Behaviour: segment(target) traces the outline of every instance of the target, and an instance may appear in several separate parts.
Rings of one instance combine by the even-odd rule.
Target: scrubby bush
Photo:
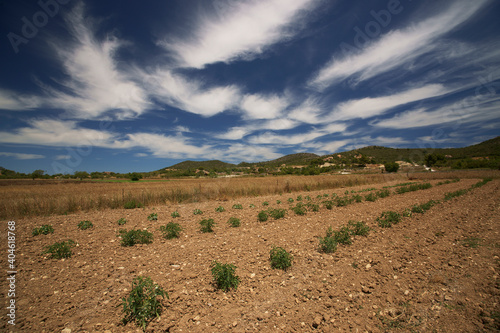
[[[147,244],[152,243],[153,238],[153,234],[152,233],[147,231],[148,230],[133,230],[135,229],[128,231],[124,229],[120,230],[118,235],[122,238],[121,243],[122,246],[133,246],[136,244]]]
[[[237,289],[238,285],[240,281],[239,277],[235,274],[236,266],[229,264],[222,264],[216,261],[211,264],[211,272],[215,283],[218,289],[221,289],[226,292],[232,288]]]
[[[294,213],[301,216],[306,214],[307,210],[306,209],[302,203],[298,203],[296,206],[291,208]]]
[[[395,172],[397,172],[399,168],[399,164],[395,162],[389,162],[384,164],[385,171],[390,173]]]
[[[387,228],[392,227],[392,224],[396,224],[400,222],[402,216],[398,213],[393,211],[386,211],[381,214],[381,216],[377,218],[377,221],[380,227]]]
[[[389,190],[385,189],[383,190],[381,190],[376,193],[376,194],[378,197],[383,198],[388,197],[390,194]]]
[[[333,201],[329,200],[325,201],[324,200],[323,205],[324,205],[326,209],[330,210],[332,209],[334,205]]]
[[[202,215],[203,213],[204,212],[199,209],[195,209],[193,212],[194,215]]]
[[[127,223],[127,220],[125,218],[121,218],[117,221],[118,225],[123,225]]]
[[[377,196],[375,194],[371,193],[365,196],[365,201],[368,201],[373,202],[377,200]]]
[[[50,254],[50,258],[53,259],[60,259],[67,258],[71,257],[72,253],[71,248],[75,246],[77,244],[72,240],[66,240],[68,241],[58,242],[53,244],[49,246],[45,247],[45,252],[44,250],[43,254]]]
[[[171,213],[171,217],[175,218],[180,217],[180,215],[177,211],[173,211],[175,212]]]
[[[228,223],[231,227],[239,227],[241,223],[239,218],[234,217],[230,217],[232,218],[229,218]]]
[[[220,206],[216,208],[215,211],[218,212],[224,212],[225,211],[224,207]]]
[[[270,216],[274,219],[280,219],[285,217],[286,213],[286,209],[269,209],[268,212],[269,216]]]
[[[323,237],[319,237],[319,251],[326,253],[332,253],[336,251],[337,247],[337,242],[333,236],[332,238],[333,232],[333,230],[330,226],[326,233],[326,236],[322,238]]]
[[[270,257],[271,267],[275,269],[282,269],[286,271],[288,268],[292,266],[293,256],[289,253],[283,248],[281,247],[276,247],[274,245],[270,252]]]
[[[348,223],[348,226],[351,231],[352,235],[359,236],[367,236],[370,230],[370,229],[364,222],[360,221],[354,221],[350,220]]]
[[[348,245],[352,244],[351,233],[351,229],[350,231],[349,227],[343,226],[345,227],[341,227],[338,231],[334,231],[333,233],[333,237],[337,243],[341,244]]]
[[[54,231],[53,227],[50,225],[42,225],[41,227],[33,229],[32,234],[33,236],[42,235],[40,234],[46,235],[50,233],[53,233]]]
[[[93,225],[91,221],[86,220],[84,221],[80,221],[78,224],[78,228],[82,230],[85,230],[93,227]]]
[[[152,213],[146,218],[150,221],[154,221],[158,220],[158,214],[156,213]]]
[[[131,290],[128,297],[122,299],[123,311],[125,315],[123,319],[124,324],[133,321],[145,331],[149,322],[156,317],[160,316],[162,309],[162,305],[158,297],[169,298],[168,293],[164,291],[161,287],[154,283],[150,277],[137,276],[133,281]]]
[[[264,222],[268,220],[268,213],[265,211],[260,211],[258,214],[258,219],[260,222]]]
[[[142,203],[138,202],[135,200],[129,200],[131,201],[127,201],[124,205],[124,208],[127,209],[141,208],[145,206]]]
[[[203,220],[199,222],[200,226],[200,231],[204,233],[209,233],[213,232],[213,228],[215,224],[215,223],[213,219],[203,219]]]
[[[173,222],[169,222],[166,226],[161,226],[159,231],[163,232],[163,237],[167,239],[171,239],[180,237],[180,232],[184,229],[178,224]]]
[[[235,204],[231,207],[234,209],[243,209],[242,205],[240,204]]]

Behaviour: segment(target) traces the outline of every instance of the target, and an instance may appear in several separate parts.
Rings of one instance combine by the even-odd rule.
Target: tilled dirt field
[[[480,180],[466,179],[459,182],[397,195],[392,187],[390,197],[327,209],[323,207],[300,217],[289,209],[284,219],[257,222],[258,211],[269,208],[289,208],[288,198],[312,197],[325,194],[343,196],[344,192],[391,185],[396,183],[317,192],[287,193],[282,195],[128,210],[110,210],[61,216],[16,220],[17,277],[16,286],[16,327],[6,324],[6,300],[4,304],[0,330],[35,332],[92,332],[96,331],[123,332],[141,331],[134,323],[122,324],[122,298],[128,296],[132,280],[139,275],[149,276],[169,293],[170,298],[163,301],[163,314],[148,325],[147,331],[154,332],[334,332],[338,331],[355,332],[405,331],[424,332],[479,332],[500,330],[500,286],[498,273],[500,269],[500,180],[496,179],[457,198],[443,202],[444,193],[469,188]],[[318,251],[318,237],[324,237],[329,226],[337,229],[350,220],[363,221],[372,228],[367,237],[356,236],[352,245],[340,245],[334,254],[325,254]],[[212,260],[234,264],[241,281],[237,289],[226,293],[215,288],[210,271]],[[384,210],[400,211],[432,199],[442,201],[423,214],[416,213],[390,228],[380,228],[375,220]],[[120,229],[147,228],[155,234],[153,244],[122,247],[117,234]],[[48,259],[41,254],[45,246],[70,238],[78,243],[71,258],[60,260]],[[273,245],[284,247],[294,256],[293,266],[286,271],[271,269],[269,261],[269,252]],[[172,221],[177,222],[184,228],[179,239],[167,240],[162,238],[158,227]],[[217,224],[214,233],[200,233],[199,220],[212,217]],[[31,236],[32,228],[51,223],[55,230],[54,234]],[[232,229],[226,222],[232,216],[241,218],[242,226]],[[93,221],[93,229],[78,230],[77,223],[83,220]],[[1,268],[7,267],[6,242],[2,239]],[[1,296],[5,301],[8,288],[6,279],[1,279]],[[2,237],[6,238],[7,221],[1,221]],[[147,216],[155,211],[159,221],[148,221]],[[123,217],[129,222],[119,227],[117,220]],[[204,215],[193,215],[193,209],[202,209]],[[232,209],[233,204],[242,204],[243,210]],[[174,219],[170,214],[177,210],[181,216]],[[217,206],[224,206],[225,212],[215,212]],[[261,206],[264,201],[269,202],[269,207]],[[362,196],[371,192],[358,192]]]

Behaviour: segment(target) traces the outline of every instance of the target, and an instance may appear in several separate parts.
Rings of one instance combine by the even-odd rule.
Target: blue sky
[[[500,135],[500,2],[491,0],[422,1],[412,0],[332,1],[320,0],[215,0],[123,1],[66,0],[16,1],[2,0],[0,4],[1,53],[0,72],[0,166],[22,172],[42,169],[50,174],[80,171],[152,171],[186,160],[217,159],[232,163],[264,161],[299,152],[311,152],[322,155],[372,145],[419,148],[460,147],[481,142]]]

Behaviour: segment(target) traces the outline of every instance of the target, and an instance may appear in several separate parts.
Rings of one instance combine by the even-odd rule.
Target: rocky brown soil
[[[324,208],[299,217],[289,209],[284,219],[257,222],[257,214],[266,200],[274,208],[289,208],[287,199],[310,196],[315,201],[318,194],[343,195],[346,190],[353,191],[396,184],[395,183],[316,192],[286,193],[282,195],[128,210],[109,210],[69,215],[16,220],[17,269],[16,294],[16,327],[6,324],[4,303],[0,330],[34,332],[105,332],[141,332],[134,323],[122,324],[122,298],[127,297],[134,276],[147,275],[169,292],[170,298],[163,301],[163,314],[148,325],[147,332],[373,332],[393,331],[422,332],[479,332],[500,330],[500,234],[500,180],[496,179],[457,198],[443,202],[444,193],[468,188],[480,180],[464,179],[459,182],[397,195],[392,187],[389,197],[370,202],[365,201],[329,210]],[[323,237],[329,225],[336,229],[350,221],[365,221],[372,229],[367,237],[356,236],[352,245],[340,245],[334,254],[325,254],[318,251],[318,237]],[[213,260],[234,264],[241,282],[237,290],[226,292],[215,289],[209,267]],[[442,201],[423,214],[413,214],[391,228],[382,229],[375,220],[385,210],[401,211],[432,199]],[[149,228],[155,236],[152,244],[121,247],[117,233],[119,229]],[[60,260],[49,259],[41,254],[45,246],[70,238],[78,243],[71,258]],[[269,262],[269,251],[273,245],[284,247],[294,256],[293,265],[288,271],[271,269]],[[172,221],[179,223],[184,229],[179,239],[167,240],[162,238],[158,227]],[[2,250],[0,264],[4,273],[8,267],[5,241],[8,221],[1,221]],[[205,218],[213,218],[217,224],[214,233],[200,233],[198,222]],[[52,235],[31,236],[32,228],[50,223],[56,230]],[[240,218],[243,225],[232,229],[226,222],[232,216]],[[77,223],[83,220],[93,221],[93,229],[78,230]],[[3,278],[0,283],[2,299],[6,300],[7,282]],[[126,226],[119,226],[116,221],[123,216],[128,219]],[[148,221],[147,216],[153,212],[158,214],[158,221]],[[203,210],[204,215],[192,215],[195,208]],[[173,219],[170,214],[177,210],[182,217]],[[232,209],[233,204],[242,204],[243,210]],[[225,212],[215,212],[217,206],[224,206]],[[358,192],[363,196],[371,192]]]

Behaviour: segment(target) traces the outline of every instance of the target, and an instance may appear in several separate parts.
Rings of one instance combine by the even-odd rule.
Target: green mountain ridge
[[[299,153],[287,155],[281,157],[273,160],[252,163],[248,162],[242,162],[237,165],[217,160],[205,161],[185,161],[166,168],[164,169],[176,169],[180,170],[197,169],[202,168],[206,170],[217,169],[228,169],[242,167],[277,167],[286,164],[287,166],[304,165],[308,165],[311,161],[332,156],[336,160],[351,158],[360,154],[369,158],[373,158],[376,163],[380,163],[400,161],[410,161],[418,163],[423,163],[426,156],[430,154],[442,155],[452,160],[465,159],[477,157],[481,157],[500,158],[500,136],[497,137],[474,145],[458,148],[393,148],[381,146],[369,146],[348,151],[334,153],[321,156],[313,153]],[[341,155],[340,159],[337,155]]]

